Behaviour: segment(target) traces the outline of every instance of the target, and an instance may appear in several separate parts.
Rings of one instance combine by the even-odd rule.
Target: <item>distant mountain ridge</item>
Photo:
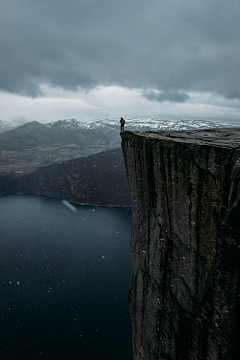
[[[77,122],[74,118],[69,120],[61,120],[47,124],[42,124],[36,121],[29,122],[14,129],[0,134],[0,151],[6,150],[9,151],[20,151],[40,146],[50,146],[54,144],[62,145],[70,144],[74,144],[84,148],[91,146],[97,146],[102,145],[107,149],[120,147],[120,140],[119,131],[109,128],[104,127],[100,129],[97,127],[89,129],[84,123]]]
[[[120,130],[120,119],[105,120],[99,119],[85,123],[69,119],[43,124],[36,121],[29,122],[9,131],[0,133],[0,194],[18,193],[27,194],[31,193],[57,197],[70,201],[88,204],[119,206],[126,206],[130,204],[125,168],[120,147],[121,143]],[[162,120],[150,118],[127,118],[125,130],[182,130],[223,127],[236,127],[236,124],[230,124],[216,123],[199,120]]]
[[[70,119],[60,120],[46,124],[43,124],[36,121],[29,122],[9,131],[0,133],[0,151],[5,150],[10,150],[29,149],[38,146],[49,146],[53,144],[74,144],[81,147],[96,146],[102,145],[108,149],[120,147],[120,123],[119,119],[98,119],[86,122],[80,122],[72,118]],[[149,130],[186,130],[215,128],[226,127],[236,127],[236,124],[204,121],[205,120],[162,120],[155,118],[126,118],[125,130],[140,130],[144,131]]]
[[[149,130],[153,130],[157,131],[162,130],[187,130],[215,128],[219,128],[224,127],[224,128],[233,127],[237,127],[236,123],[229,123],[217,122],[202,120],[188,120],[180,119],[182,120],[163,119],[147,117],[143,117],[141,118],[126,118],[126,122],[125,126],[126,130],[142,130],[144,131]],[[86,129],[104,128],[109,128],[119,130],[120,123],[120,119],[95,119],[97,120],[92,120],[86,123],[82,123]]]

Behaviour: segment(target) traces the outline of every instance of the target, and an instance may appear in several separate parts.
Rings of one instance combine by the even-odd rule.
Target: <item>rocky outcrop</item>
[[[240,129],[227,129],[174,132],[135,132],[125,131],[122,136],[122,147],[130,190],[132,209],[132,248],[134,272],[130,293],[130,310],[132,322],[134,354],[134,360],[235,360],[240,358],[240,167]]]
[[[80,150],[76,147],[71,148],[70,145],[64,147],[46,148],[29,151],[29,154],[25,153],[17,154],[6,154],[7,160],[7,165],[3,164],[0,168],[0,194],[10,194],[14,193],[27,194],[38,194],[65,199],[72,202],[84,204],[89,204],[107,206],[130,206],[130,201],[129,192],[124,164],[121,149],[114,149],[106,151],[101,151],[101,148],[96,147]],[[9,159],[11,155],[11,164]],[[4,155],[1,160],[4,161]]]

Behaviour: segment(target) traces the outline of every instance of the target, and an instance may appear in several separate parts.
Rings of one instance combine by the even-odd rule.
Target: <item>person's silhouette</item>
[[[124,130],[125,120],[121,117],[120,121],[121,127],[121,134]]]

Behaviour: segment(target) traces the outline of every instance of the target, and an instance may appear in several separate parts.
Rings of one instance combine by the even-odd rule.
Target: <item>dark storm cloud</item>
[[[117,85],[130,88],[140,88],[147,99],[161,101],[166,100],[182,102],[188,99],[187,91],[206,91],[220,94],[229,99],[240,98],[240,76],[239,67],[240,49],[239,42],[240,24],[239,20],[240,2],[231,0],[190,0],[148,0],[118,0],[67,0],[1,0],[0,7],[0,89],[10,92],[24,94],[35,97],[41,93],[39,84],[47,84],[77,91],[79,87],[87,90],[99,85]]]
[[[143,93],[142,95],[146,98],[151,101],[157,101],[162,102],[164,101],[179,102],[179,103],[184,102],[189,99],[189,97],[186,93],[178,91],[166,91],[158,92],[150,90],[148,91]]]

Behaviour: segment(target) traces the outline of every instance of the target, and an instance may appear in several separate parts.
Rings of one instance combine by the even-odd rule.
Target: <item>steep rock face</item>
[[[179,132],[133,132],[125,131],[122,136],[122,146],[130,189],[132,209],[132,248],[134,272],[130,293],[130,309],[133,333],[134,360],[224,360],[240,359],[240,186],[240,129],[220,129]]]
[[[90,155],[79,153],[78,157],[73,156],[71,160],[63,161],[61,156],[57,155],[54,163],[55,158],[51,159],[49,164],[37,164],[31,163],[8,171],[0,169],[0,194],[20,193],[21,194],[39,194],[52,197],[56,197],[77,203],[107,206],[130,206],[130,200],[126,174],[121,149],[112,149],[114,150],[103,151]],[[63,158],[66,158],[65,151]]]

